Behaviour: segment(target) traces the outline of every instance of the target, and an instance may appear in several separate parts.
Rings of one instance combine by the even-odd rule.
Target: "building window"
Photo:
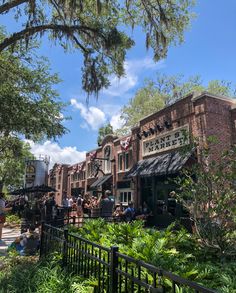
[[[91,178],[95,176],[96,172],[96,165],[95,161],[93,161],[89,163],[88,164],[87,174],[88,178]]]
[[[78,179],[78,173],[74,173],[76,174],[73,174],[73,181],[77,181]]]
[[[132,155],[132,150],[128,151],[130,152],[125,153],[125,171],[129,170],[130,168],[131,161]]]
[[[111,160],[110,162],[111,158],[111,147],[112,146],[108,145],[104,148],[104,157],[106,160],[104,162],[104,172],[107,173],[111,173]]]
[[[128,170],[129,168],[129,153],[125,153],[125,170]]]
[[[123,154],[122,153],[118,155],[118,170],[121,171],[123,170]]]
[[[133,200],[132,191],[130,190],[121,190],[123,191],[118,191],[119,193],[120,202],[124,205],[128,205],[128,202]]]

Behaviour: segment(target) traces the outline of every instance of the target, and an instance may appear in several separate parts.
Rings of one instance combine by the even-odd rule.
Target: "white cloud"
[[[80,113],[81,117],[85,119],[87,124],[88,125],[94,130],[96,130],[103,125],[106,121],[105,113],[103,111],[96,107],[90,106],[92,107],[86,107],[75,99],[71,99],[71,105],[80,111]],[[83,126],[84,128],[84,124],[83,122]]]
[[[125,76],[121,77],[120,79],[118,78],[114,75],[111,76],[110,80],[110,84],[111,84],[109,88],[104,90],[104,94],[111,96],[119,96],[121,97],[130,90],[132,89],[138,84],[139,78],[140,73],[144,73],[145,70],[156,70],[165,67],[164,60],[162,60],[158,62],[154,62],[150,57],[147,57],[143,59],[135,59],[126,61],[124,65],[125,71]]]
[[[125,121],[122,118],[121,120],[120,113],[117,114],[112,116],[110,122],[111,126],[112,126],[114,131],[122,127],[123,126]]]
[[[82,161],[85,160],[86,155],[86,151],[78,151],[76,147],[72,147],[70,146],[62,148],[57,143],[53,142],[47,141],[42,144],[38,144],[33,142],[34,141],[26,140],[30,145],[31,147],[31,151],[36,157],[36,158],[40,156],[41,155],[50,157],[50,169],[56,163],[71,164],[69,165],[74,164]]]

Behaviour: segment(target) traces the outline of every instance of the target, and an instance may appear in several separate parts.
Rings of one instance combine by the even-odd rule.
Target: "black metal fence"
[[[62,253],[63,266],[70,272],[86,277],[94,277],[97,281],[97,285],[95,289],[95,293],[130,293],[143,292],[162,293],[166,292],[181,293],[216,293],[216,290],[208,289],[198,284],[146,263],[118,252],[118,247],[107,248],[99,245],[70,232],[69,234],[68,229],[60,229],[47,224],[42,224],[41,239],[40,256],[45,257],[54,252]]]

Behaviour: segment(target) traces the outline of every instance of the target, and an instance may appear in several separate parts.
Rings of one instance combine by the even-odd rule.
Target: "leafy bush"
[[[179,191],[176,195],[177,199],[187,208],[194,222],[195,231],[201,241],[201,245],[205,247],[207,252],[218,258],[229,258],[236,257],[236,191],[234,182],[236,182],[236,163],[235,159],[236,155],[236,147],[233,147],[229,150],[225,151],[218,157],[216,161],[211,159],[211,154],[217,146],[218,139],[213,137],[208,137],[207,142],[204,148],[199,148],[199,163],[192,166],[191,169],[185,169],[175,181],[179,187]]]
[[[135,221],[131,223],[106,223],[100,219],[98,220],[88,221],[84,224],[83,229],[73,227],[73,232],[79,234],[83,237],[107,247],[118,245],[120,252],[130,256],[144,261],[193,281],[203,284],[204,286],[213,288],[223,293],[229,293],[236,292],[236,282],[235,278],[236,272],[235,259],[228,260],[218,259],[212,254],[208,254],[207,250],[199,244],[199,239],[188,233],[184,228],[177,231],[174,229],[175,225],[173,224],[163,231],[159,231],[155,229],[144,229],[142,221]]]
[[[20,218],[16,215],[14,214],[7,214],[6,219],[6,223],[11,224],[20,224],[21,222]]]
[[[67,272],[65,272],[61,269],[60,262],[60,258],[54,258],[47,261],[39,261],[34,257],[13,257],[9,259],[2,259],[3,264],[3,268],[0,272],[0,293],[28,293],[32,292],[37,293],[54,293],[58,292],[63,293],[63,292],[70,293],[90,293],[94,292],[94,287],[96,286],[96,282],[91,279],[85,280],[77,276],[73,276]]]

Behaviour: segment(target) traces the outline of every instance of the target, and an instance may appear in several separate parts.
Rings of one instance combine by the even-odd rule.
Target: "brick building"
[[[55,189],[56,190],[55,195],[56,204],[61,205],[62,200],[62,196],[64,192],[67,192],[68,188],[68,184],[67,180],[68,174],[69,165],[65,164],[55,164],[51,170],[49,171],[48,180],[48,185]]]
[[[87,162],[83,161],[82,162],[72,165],[68,167],[67,182],[67,194],[69,197],[72,196],[78,197],[79,194],[85,190],[86,178],[86,163]]]
[[[213,95],[205,92],[200,94],[193,93],[188,95],[182,99],[167,107],[142,119],[137,127],[133,128],[130,135],[125,137],[119,138],[112,135],[106,136],[101,145],[97,149],[87,152],[85,162],[78,162],[78,165],[83,163],[83,175],[75,177],[73,171],[76,165],[66,167],[67,173],[67,194],[72,195],[73,188],[80,188],[80,192],[82,191],[97,194],[106,189],[111,190],[117,202],[121,201],[126,205],[130,199],[134,201],[137,207],[145,200],[156,215],[160,209],[161,205],[168,205],[168,195],[175,187],[167,178],[176,176],[183,166],[192,164],[198,157],[198,149],[186,152],[181,152],[184,146],[189,146],[197,137],[199,140],[199,148],[207,143],[207,138],[213,135],[217,137],[220,142],[211,149],[211,157],[217,159],[221,151],[236,143],[236,104],[235,100],[220,96]]]

